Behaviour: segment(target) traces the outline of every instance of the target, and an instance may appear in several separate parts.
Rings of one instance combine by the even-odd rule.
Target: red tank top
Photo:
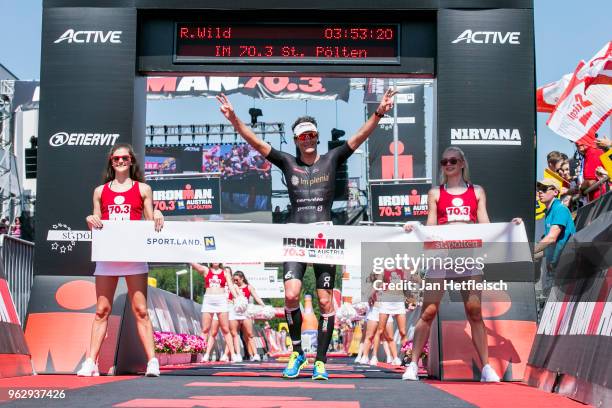
[[[452,222],[477,222],[477,212],[478,202],[475,191],[474,186],[469,184],[466,191],[458,195],[449,194],[444,185],[440,185],[440,194],[437,206],[437,220],[438,226]]]
[[[210,267],[206,276],[205,275],[205,280],[206,288],[222,288],[228,285],[225,277],[225,273],[221,270],[221,272],[217,274],[213,273],[212,269]]]
[[[141,196],[138,182],[135,180],[133,186],[128,190],[124,192],[115,192],[109,187],[110,183],[104,185],[101,195],[101,220],[141,220],[143,212],[143,200]]]
[[[251,293],[247,284],[245,287],[241,288],[239,288],[243,293],[246,299],[249,299],[251,295]],[[230,291],[229,297],[229,301],[233,299],[233,295]]]

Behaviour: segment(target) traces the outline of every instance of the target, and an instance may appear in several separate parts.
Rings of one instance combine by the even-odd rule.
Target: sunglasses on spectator
[[[117,163],[121,160],[124,162],[130,162],[131,160],[131,159],[130,155],[119,155],[117,156],[111,156],[111,159],[112,163]]]
[[[537,189],[538,193],[539,192],[545,193],[552,189],[554,189],[554,187],[550,186],[538,186]]]
[[[314,139],[318,137],[318,134],[314,132],[305,132],[295,137],[300,141],[304,141]]]
[[[445,166],[449,164],[452,165],[456,165],[459,161],[460,163],[461,159],[456,158],[452,157],[454,158],[446,159],[447,158],[440,160],[440,162],[441,166]]]

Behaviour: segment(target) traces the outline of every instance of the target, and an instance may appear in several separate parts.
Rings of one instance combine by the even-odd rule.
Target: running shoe
[[[287,366],[283,371],[282,376],[284,378],[295,378],[299,376],[300,370],[306,366],[308,362],[306,356],[297,352],[292,352],[289,359]]]
[[[396,366],[401,366],[402,364],[402,360],[399,359],[399,357],[397,357],[391,361],[391,365]]]
[[[419,380],[418,373],[418,366],[415,362],[411,362],[407,367],[405,372],[402,377],[402,380],[417,381]]]
[[[361,355],[357,355],[357,356],[354,361],[355,361],[356,365],[357,364],[361,363],[361,360],[362,356]]]
[[[82,377],[86,377],[99,376],[98,366],[97,365],[91,358],[87,358],[82,364],[81,368],[77,371],[77,376]]]
[[[228,362],[229,360],[228,354],[224,354],[220,357],[219,361],[222,362]]]
[[[481,382],[500,382],[500,378],[492,367],[488,364],[487,364],[483,367],[481,375]]]
[[[148,377],[159,377],[160,373],[159,362],[157,358],[153,357],[148,361],[145,376]]]
[[[370,365],[376,366],[378,364],[378,360],[376,356],[374,356],[370,359],[369,364]]]
[[[387,356],[386,362],[387,364],[391,364],[393,360],[394,359],[390,356]]]
[[[231,361],[235,363],[238,362],[242,362],[243,360],[241,355],[239,354],[234,354]]]
[[[201,356],[199,361],[200,363],[207,362],[209,361],[210,357],[208,353],[205,354]]]
[[[321,361],[316,361],[314,366],[312,378],[314,380],[328,380],[328,374],[325,367],[325,363]]]
[[[254,362],[258,362],[262,360],[261,359],[259,355],[260,354],[256,354],[250,358],[250,361]]]
[[[366,356],[362,356],[361,361],[360,359],[360,363],[364,365],[368,365],[369,363],[369,358]]]

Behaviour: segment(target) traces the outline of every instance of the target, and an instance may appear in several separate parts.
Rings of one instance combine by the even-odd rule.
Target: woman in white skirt
[[[205,286],[205,292],[202,305],[202,336],[207,339],[211,328],[213,316],[217,315],[219,322],[219,327],[224,337],[227,346],[232,357],[232,362],[238,362],[240,358],[234,349],[233,342],[229,327],[228,313],[229,309],[228,304],[228,293],[227,289],[235,296],[237,296],[236,289],[231,279],[231,272],[218,263],[212,263],[208,266],[203,265],[196,263],[191,263],[192,267],[204,278]],[[207,351],[204,357],[206,359],[211,349],[207,346]]]
[[[402,345],[407,341],[406,318],[405,297],[402,291],[401,300],[396,300],[392,297],[387,300],[384,293],[379,297],[378,307],[379,319],[377,329],[377,334],[374,338],[374,350],[378,350],[379,340],[388,338],[388,334],[387,324],[390,317],[394,316],[397,323],[398,329],[401,339]],[[407,272],[398,269],[396,270],[384,270],[383,282],[399,285],[402,281]],[[401,361],[396,355],[392,362],[395,365],[401,365]],[[393,336],[387,341],[393,342]]]
[[[486,206],[486,194],[482,187],[471,183],[467,158],[460,148],[452,146],[444,150],[440,164],[440,185],[432,187],[428,193],[428,206],[429,210],[426,225],[490,223]],[[471,339],[481,360],[481,382],[500,382],[500,377],[489,364],[489,359],[487,333],[482,316],[481,290],[461,290],[465,313],[471,329]],[[420,317],[415,326],[412,354],[413,358],[402,378],[406,380],[418,380],[418,360],[429,336],[432,323],[438,312],[444,290],[425,290]],[[443,285],[446,280],[483,282],[483,270],[476,267],[463,271],[440,269],[433,268],[427,271],[426,278],[428,282]],[[410,234],[415,228],[414,223],[407,223],[403,228]],[[516,217],[512,222],[519,225],[523,220]]]
[[[359,354],[355,360],[356,363],[374,365],[378,365],[377,352],[381,340],[387,357],[387,362],[396,365],[402,365],[397,355],[397,350],[393,342],[393,336],[392,332],[393,324],[393,317],[389,317],[386,330],[382,333],[378,333],[379,317],[379,303],[375,302],[366,315],[365,333],[363,335],[364,340],[360,346]],[[370,349],[373,357],[369,358]]]
[[[76,375],[81,376],[99,376],[97,361],[100,349],[107,332],[108,320],[111,313],[114,296],[119,277],[125,277],[128,290],[128,300],[135,318],[138,335],[144,347],[148,362],[145,376],[160,376],[159,364],[155,356],[152,324],[149,318],[147,306],[147,288],[148,264],[139,262],[97,262],[94,274],[97,300],[95,317],[93,323],[88,357],[83,363]],[[104,179],[104,183],[95,189],[93,195],[93,213],[85,218],[90,229],[102,229],[105,220],[120,221],[137,221],[142,219],[154,221],[154,227],[157,232],[162,229],[164,220],[161,212],[153,209],[151,187],[144,183],[144,177],[140,169],[135,155],[131,146],[127,144],[115,144],[108,155]]]
[[[233,339],[234,348],[238,354],[240,342],[240,337],[239,332],[242,331],[243,337],[247,343],[248,351],[252,361],[259,361],[260,359],[255,346],[252,320],[247,317],[246,312],[246,304],[251,296],[252,296],[256,303],[262,306],[266,306],[258,295],[255,288],[249,284],[247,279],[242,271],[236,271],[233,275],[233,282],[237,289],[238,294],[247,301],[237,301],[230,293],[230,308],[229,313],[230,329]],[[239,309],[244,305],[244,310],[236,310],[237,306]],[[238,304],[243,302],[243,305]]]

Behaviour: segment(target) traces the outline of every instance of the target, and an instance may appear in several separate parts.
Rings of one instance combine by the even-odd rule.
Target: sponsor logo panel
[[[121,39],[122,31],[76,30],[71,28],[67,30],[54,41],[54,44],[63,43],[63,42],[70,43],[85,44],[96,43],[103,44],[107,43],[114,44],[122,44]]]
[[[61,131],[52,135],[49,139],[49,145],[53,147],[70,146],[111,146],[115,144],[120,135],[116,133],[72,132]]]
[[[454,40],[450,43],[455,44],[464,42],[470,44],[501,44],[520,45],[520,32],[510,32],[488,31],[475,31],[471,29],[466,29]]]
[[[515,128],[451,128],[451,144],[456,145],[513,145],[520,146],[522,141],[521,135],[519,130]]]

